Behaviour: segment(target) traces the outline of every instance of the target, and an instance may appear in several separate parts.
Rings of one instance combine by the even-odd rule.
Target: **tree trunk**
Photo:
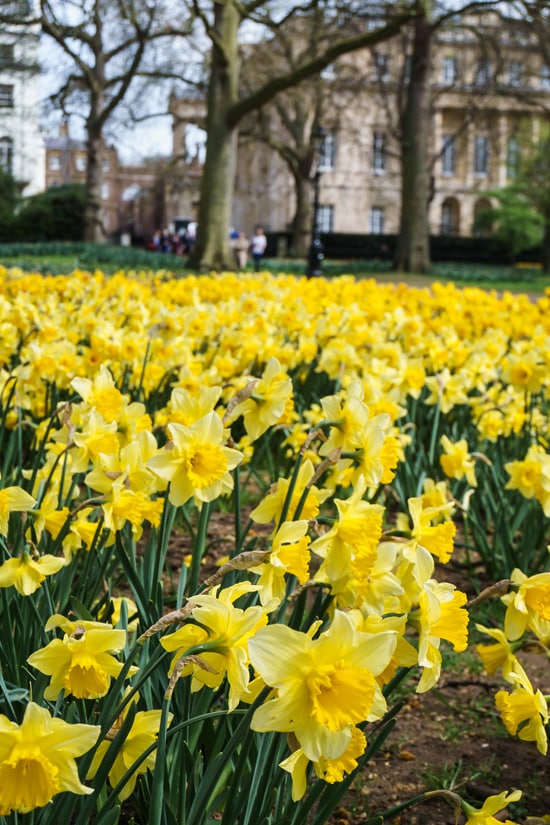
[[[102,219],[102,188],[103,172],[101,163],[102,133],[100,125],[96,127],[93,121],[88,120],[87,160],[84,221],[84,240],[93,243],[101,243],[105,241],[105,236]]]
[[[402,136],[402,186],[400,228],[394,267],[399,271],[419,273],[429,272],[431,268],[429,245],[429,235],[428,212],[430,179],[428,161],[430,121],[430,57],[432,33],[429,4],[432,0],[416,0],[417,15],[414,22],[414,36],[410,78],[403,121]]]
[[[295,181],[296,203],[295,213],[292,221],[291,230],[291,247],[293,254],[299,257],[306,258],[311,240],[312,214],[312,189],[310,177],[299,173],[294,174]]]
[[[238,31],[241,20],[240,15],[232,3],[216,2],[214,26],[218,38],[214,42],[208,92],[207,136],[205,161],[201,184],[197,239],[191,260],[193,266],[203,271],[231,269],[235,266],[229,239],[237,145],[238,127],[229,122],[228,114],[230,107],[238,98]]]

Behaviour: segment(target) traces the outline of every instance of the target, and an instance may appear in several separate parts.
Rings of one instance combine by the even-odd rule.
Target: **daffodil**
[[[267,363],[260,379],[254,381],[251,396],[236,405],[231,414],[230,421],[236,420],[238,416],[242,415],[247,433],[252,440],[256,440],[271,426],[277,424],[284,414],[287,403],[292,397],[292,382],[288,375],[276,358],[270,358]]]
[[[545,727],[548,723],[549,717],[547,702],[540,690],[534,690],[528,677],[524,672],[511,674],[510,679],[516,686],[512,692],[498,691],[495,697],[496,706],[509,733],[513,735],[517,734],[520,739],[527,741],[535,741],[538,749],[545,756],[547,752],[547,736]]]
[[[513,647],[503,631],[499,628],[489,628],[476,623],[476,629],[490,636],[495,639],[495,643],[490,645],[477,644],[476,649],[483,663],[484,668],[489,675],[494,675],[498,669],[502,668],[502,675],[507,681],[515,673],[524,673],[523,667],[515,655]]]
[[[485,801],[481,809],[474,808],[466,802],[462,801],[462,807],[467,817],[466,825],[517,825],[508,819],[504,820],[495,818],[494,814],[500,813],[511,803],[518,801],[522,797],[522,792],[518,790],[508,794],[504,792],[497,795],[489,796]]]
[[[309,524],[304,519],[296,522],[284,522],[274,535],[269,553],[264,563],[255,567],[253,572],[259,575],[257,582],[261,603],[271,611],[279,604],[285,594],[287,574],[296,576],[299,584],[303,585],[308,581],[310,554],[309,550],[310,540],[306,534]]]
[[[188,427],[176,424],[169,424],[167,428],[171,439],[171,445],[150,458],[147,466],[165,480],[170,482],[169,499],[174,506],[180,506],[193,497],[197,504],[214,500],[220,496],[231,492],[233,488],[233,481],[230,471],[236,467],[242,459],[242,452],[224,446],[224,427],[216,412],[211,412]]]
[[[316,776],[330,784],[341,782],[346,774],[350,774],[356,769],[358,764],[357,760],[364,752],[367,744],[365,736],[359,728],[353,726],[351,730],[350,741],[344,753],[339,758],[322,758],[313,764]],[[297,748],[291,755],[280,763],[281,768],[292,775],[292,801],[299,801],[305,794],[307,787],[307,771],[310,761],[305,754],[303,748]]]
[[[411,539],[403,548],[403,554],[411,563],[415,562],[417,547],[424,547],[443,564],[449,561],[454,549],[454,537],[456,533],[456,528],[450,518],[454,508],[451,501],[434,507],[426,507],[422,496],[408,499],[408,504],[410,516],[412,522]]]
[[[433,561],[422,547],[418,547],[419,565],[415,573],[421,586],[417,610],[413,612],[410,618],[419,629],[418,664],[424,669],[416,692],[424,692],[432,688],[439,678],[441,667],[440,641],[443,639],[452,643],[455,650],[462,651],[468,647],[468,612],[464,609],[467,599],[466,595],[447,582],[439,582],[429,577],[433,571]]]
[[[116,756],[108,774],[110,783],[113,788],[117,786],[125,774],[144,753],[156,740],[158,735],[162,712],[158,710],[137,711],[131,727],[122,743],[118,743],[118,748]],[[86,778],[93,780],[102,762],[110,748],[112,741],[120,729],[132,703],[130,702],[118,718],[108,734],[108,738],[99,743]],[[136,766],[126,782],[118,792],[119,799],[124,801],[132,794],[139,776],[144,774],[149,770],[153,771],[156,763],[156,750],[154,750]],[[174,716],[169,713],[169,723]],[[138,700],[134,695],[133,702]]]
[[[28,656],[28,663],[43,673],[51,677],[50,683],[44,692],[45,699],[56,700],[61,690],[66,695],[71,694],[77,698],[98,698],[104,696],[108,691],[112,677],[118,676],[123,666],[114,656],[124,648],[126,641],[126,631],[122,629],[113,629],[111,625],[97,622],[53,622],[46,626],[46,630],[60,625],[66,631],[63,640],[55,639],[46,646]],[[135,673],[135,667],[129,674]]]
[[[35,557],[26,549],[20,557],[8,559],[0,565],[0,589],[12,586],[23,596],[31,595],[39,588],[47,576],[53,575],[59,571],[66,563],[65,559],[48,554]]]
[[[267,623],[267,614],[262,606],[254,606],[243,609],[235,607],[233,603],[242,596],[257,589],[247,581],[221,590],[217,589],[211,594],[193,596],[191,617],[197,624],[188,623],[173,633],[165,635],[161,640],[161,645],[167,650],[175,653],[170,666],[171,674],[180,661],[183,666],[180,671],[181,676],[192,675],[191,689],[195,692],[206,686],[214,689],[220,686],[226,676],[229,684],[228,709],[233,710],[249,689],[249,665],[248,643],[257,629]]]
[[[306,459],[300,467],[294,484],[287,514],[287,519],[297,518],[295,514],[298,504],[307,487],[307,493],[299,518],[309,520],[316,518],[319,513],[320,505],[330,496],[330,491],[318,488],[311,482],[315,473],[315,469],[310,459]],[[277,524],[283,511],[290,488],[290,480],[285,478],[279,478],[271,487],[260,503],[252,510],[250,517],[254,521],[263,525],[273,521]]]
[[[335,499],[338,516],[331,529],[312,543],[311,551],[325,559],[316,576],[317,581],[335,582],[343,578],[349,571],[349,565],[356,556],[371,557],[374,564],[377,546],[381,536],[384,510],[383,506],[371,504],[362,499],[366,489],[366,482],[361,476],[351,496],[347,500]]]
[[[25,813],[48,804],[55,795],[62,792],[68,792],[79,795],[92,793],[92,789],[83,785],[80,781],[75,760],[91,749],[99,736],[100,727],[84,724],[71,724],[51,716],[48,710],[31,701],[26,708],[22,723],[18,724],[0,714],[0,816],[7,816],[14,811]]]
[[[86,403],[91,407],[95,408],[108,423],[117,420],[120,415],[124,401],[122,393],[117,389],[110,371],[105,365],[101,365],[97,375],[93,381],[86,378],[75,378],[71,381],[71,385]]]
[[[520,570],[516,568],[512,571],[511,580],[514,586],[512,591],[506,594],[501,598],[507,607],[505,617],[505,635],[512,641],[519,639],[527,629],[533,616],[538,616],[545,621],[550,621],[550,572],[542,573],[528,577]]]
[[[32,510],[36,503],[36,500],[19,486],[10,486],[0,489],[0,535],[7,536],[8,530],[9,516],[11,512],[26,512]]]
[[[504,469],[509,473],[510,478],[506,485],[505,489],[519,490],[526,499],[536,498],[542,506],[545,516],[550,516],[550,454],[544,451],[542,447],[535,445],[530,447],[524,459],[520,461],[507,462]]]
[[[372,712],[379,695],[376,676],[384,670],[391,659],[396,643],[396,633],[392,631],[371,635],[357,631],[352,619],[341,611],[336,611],[330,628],[315,639],[308,634],[293,629],[285,625],[272,625],[259,629],[249,642],[250,660],[255,670],[267,685],[275,689],[275,696],[266,700],[255,712],[251,724],[252,729],[260,732],[273,731],[293,733],[307,758],[315,763],[322,759],[339,759],[350,746],[353,727],[362,721],[378,717]]]
[[[470,487],[477,487],[477,480],[475,474],[475,459],[470,455],[466,439],[462,439],[456,442],[452,442],[445,434],[441,438],[441,445],[444,451],[440,458],[440,463],[444,473],[449,478],[453,478],[459,480],[465,478]]]

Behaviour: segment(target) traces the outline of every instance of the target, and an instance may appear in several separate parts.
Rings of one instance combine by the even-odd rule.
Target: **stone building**
[[[433,44],[431,81],[432,107],[430,130],[430,186],[429,221],[431,234],[472,235],[477,211],[488,204],[488,191],[508,185],[516,173],[521,152],[541,135],[550,114],[550,67],[519,20],[508,25],[495,15],[484,15],[441,30]],[[401,37],[346,57],[344,74],[340,76],[339,63],[323,74],[323,112],[324,142],[320,155],[319,229],[325,232],[394,234],[399,226],[401,180],[399,122],[399,106],[409,66],[405,38]],[[239,143],[232,225],[249,233],[258,221],[271,232],[289,229],[296,203],[295,184],[283,159],[263,143],[241,139]],[[189,124],[204,121],[204,103],[193,100],[172,101],[175,154]]]
[[[40,131],[39,119],[40,111],[38,49],[40,32],[36,25],[30,24],[24,27],[3,25],[0,34],[0,168],[15,178],[21,194],[26,197],[44,190],[44,146]],[[32,3],[25,0],[12,0],[13,11],[32,16],[33,10]]]

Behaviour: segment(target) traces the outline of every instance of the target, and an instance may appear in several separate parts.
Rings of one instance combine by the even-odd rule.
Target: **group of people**
[[[259,271],[261,262],[267,248],[267,238],[262,225],[257,225],[250,240],[244,232],[230,232],[231,246],[234,254],[236,266],[240,270],[246,269],[249,257],[253,260],[255,271]],[[178,233],[167,230],[157,230],[154,235],[149,248],[155,251],[180,255],[191,255],[196,239],[197,223],[191,222],[184,230]]]
[[[249,253],[253,259],[255,271],[259,271],[261,262],[266,250],[267,244],[267,239],[263,227],[259,225],[257,225],[253,235],[249,240],[244,232],[235,233],[231,240],[234,255],[236,264],[239,270],[243,270],[247,267]]]
[[[190,255],[196,240],[196,234],[197,226],[196,222],[190,222],[185,229],[175,232],[171,232],[167,229],[156,231],[149,246],[150,250],[166,253],[170,253],[178,255]]]

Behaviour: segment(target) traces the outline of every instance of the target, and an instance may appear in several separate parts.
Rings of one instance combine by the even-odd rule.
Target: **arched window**
[[[456,198],[449,197],[444,200],[441,207],[441,216],[440,233],[443,235],[458,235],[460,227],[460,213],[459,204]]]
[[[13,141],[7,137],[0,137],[0,168],[6,173],[12,175],[13,173]]]

